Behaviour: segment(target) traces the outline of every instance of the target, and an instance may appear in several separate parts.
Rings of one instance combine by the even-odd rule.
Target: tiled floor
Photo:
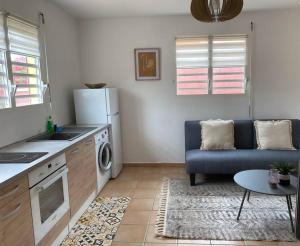
[[[125,167],[119,177],[115,180],[111,180],[106,186],[101,193],[102,196],[128,196],[132,198],[132,200],[124,216],[115,238],[113,242],[112,246],[182,246],[209,245],[214,245],[218,246],[225,245],[250,245],[279,246],[300,245],[300,243],[267,242],[249,241],[236,241],[232,242],[228,241],[192,240],[183,240],[159,238],[154,235],[154,228],[156,217],[156,212],[158,208],[160,189],[163,177],[184,177],[188,178],[183,167]]]

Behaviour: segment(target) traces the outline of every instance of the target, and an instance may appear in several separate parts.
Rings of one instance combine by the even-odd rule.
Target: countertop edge
[[[54,154],[49,156],[45,159],[30,167],[27,167],[29,168],[22,171],[21,171],[15,175],[12,176],[2,182],[0,180],[0,188],[15,179],[27,173],[27,174],[31,171],[39,167],[47,162],[52,159],[64,153],[68,150],[74,147],[74,146],[83,142],[88,138],[96,134],[105,129],[110,127],[110,124],[106,124],[106,125],[100,127],[100,126],[96,129],[89,132],[88,132],[80,137],[79,140],[76,139],[70,142],[72,144],[66,147],[61,149],[61,150]],[[1,167],[1,163],[0,165]]]

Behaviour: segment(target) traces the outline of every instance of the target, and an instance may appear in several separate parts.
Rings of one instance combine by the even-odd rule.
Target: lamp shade
[[[243,0],[192,0],[191,7],[191,12],[194,18],[202,22],[223,22],[234,18],[235,17],[239,15],[242,10],[243,6]]]

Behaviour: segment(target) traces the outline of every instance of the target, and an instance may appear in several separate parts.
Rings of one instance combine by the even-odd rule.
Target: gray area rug
[[[236,219],[241,202],[244,190],[232,182],[212,183],[208,183],[191,187],[188,180],[180,179],[165,179],[162,189],[160,208],[158,214],[156,228],[156,235],[165,237],[187,239],[220,240],[256,240],[279,241],[297,241],[292,232],[285,197],[279,197],[263,195],[252,192],[249,203],[246,199],[244,205],[239,222]],[[295,205],[295,198],[293,197],[293,205]]]

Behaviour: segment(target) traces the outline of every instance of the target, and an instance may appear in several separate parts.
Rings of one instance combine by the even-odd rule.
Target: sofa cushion
[[[231,150],[235,149],[234,144],[234,122],[231,120],[223,121],[225,120],[210,120],[206,121],[202,121],[200,122],[201,126],[201,137],[202,139],[201,150]]]
[[[186,156],[187,170],[188,173],[205,173],[207,174],[212,173],[229,174],[236,173],[240,171],[252,169],[269,169],[271,164],[275,162],[288,162],[296,166],[297,166],[300,158],[300,152],[291,150],[262,150],[253,149],[249,150],[240,150],[218,151],[213,151],[191,150],[186,152]]]
[[[291,120],[292,122],[292,131],[293,141],[293,145],[296,149],[300,149],[300,120]]]
[[[237,149],[252,149],[253,147],[253,136],[254,132],[253,121],[251,120],[234,120],[234,144]],[[186,121],[185,124],[185,150],[199,149],[202,143],[201,132],[201,125],[199,124],[199,120],[197,121]]]
[[[186,121],[185,124],[185,150],[200,149],[201,143],[202,143],[201,132],[201,126],[199,123],[199,121]]]
[[[235,147],[238,149],[253,149],[253,138],[254,130],[253,121],[251,120],[235,120],[234,122],[235,134],[234,132],[235,138]]]

